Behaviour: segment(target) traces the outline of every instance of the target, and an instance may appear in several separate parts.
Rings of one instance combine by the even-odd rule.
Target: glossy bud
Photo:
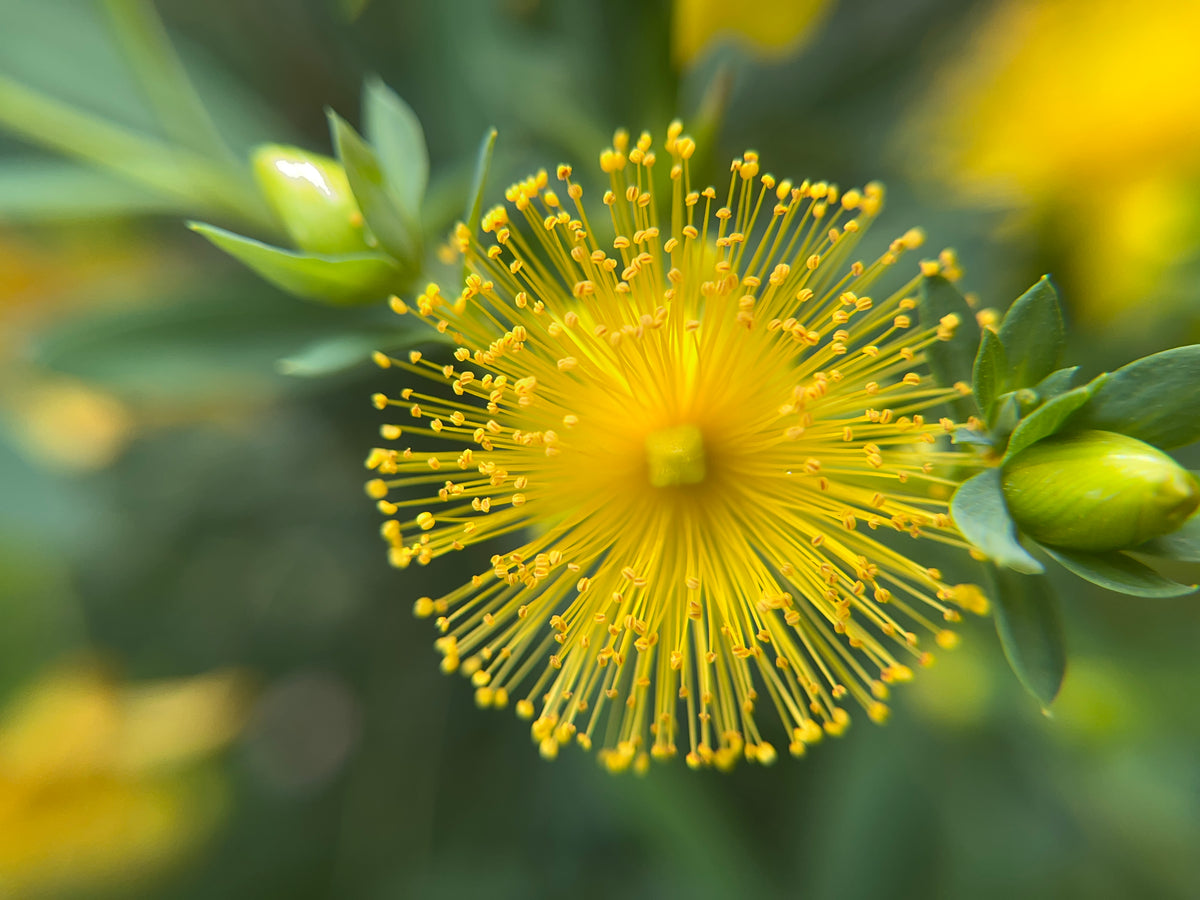
[[[267,144],[257,148],[251,157],[254,174],[268,202],[298,249],[311,253],[330,254],[360,253],[373,248],[364,228],[363,218],[352,192],[344,169],[337,160],[290,146]]]
[[[1003,468],[1002,483],[1008,511],[1020,529],[1037,541],[1051,546],[1094,552],[1132,548],[1152,538],[1177,530],[1200,505],[1200,484],[1193,475],[1157,448],[1128,436],[1106,431],[1089,431],[1046,438],[1017,453]]]

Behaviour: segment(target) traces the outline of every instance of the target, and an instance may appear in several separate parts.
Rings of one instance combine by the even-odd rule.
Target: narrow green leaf
[[[393,287],[403,281],[401,273],[393,260],[382,254],[359,254],[335,256],[308,255],[284,250],[207,224],[190,222],[189,227],[275,285],[298,296],[338,305],[354,305],[378,301],[390,293]]]
[[[1005,505],[1001,485],[1000,469],[990,468],[969,479],[958,488],[951,501],[951,514],[955,523],[966,539],[999,565],[1030,574],[1041,573],[1045,568],[1025,550],[1017,540],[1015,527]]]
[[[936,275],[922,279],[919,304],[919,317],[923,327],[934,328],[947,315],[956,315],[960,323],[953,339],[948,341],[934,341],[925,350],[926,358],[936,381],[947,388],[960,382],[970,384],[973,378],[974,362],[980,346],[980,333],[974,314],[956,286],[942,276]],[[955,417],[962,421],[980,412],[974,397],[959,397],[949,402]]]
[[[1005,456],[1006,460],[1032,444],[1059,431],[1078,409],[1088,402],[1094,391],[1101,386],[1107,376],[1101,375],[1090,383],[1063,393],[1044,403],[1033,411],[1030,415],[1020,421],[1010,437]]]
[[[987,434],[983,433],[964,427],[957,427],[951,436],[952,443],[957,444],[964,444],[991,447],[994,447],[994,440]]]
[[[1195,515],[1174,532],[1155,538],[1134,548],[1135,552],[1163,558],[1186,562],[1200,562],[1200,515]]]
[[[498,133],[497,129],[493,128],[486,133],[479,149],[475,173],[470,191],[468,195],[468,206],[465,212],[464,222],[473,236],[480,226],[487,179]]]
[[[982,330],[982,337],[973,367],[973,387],[977,403],[986,420],[990,423],[992,406],[996,397],[1008,390],[1007,375],[1008,365],[1005,355],[1005,349],[998,334],[989,328]]]
[[[104,5],[124,55],[164,129],[174,141],[210,158],[236,163],[236,157],[223,140],[176,51],[153,2],[149,0],[105,0]]]
[[[378,340],[375,336],[353,335],[339,335],[310,343],[288,356],[277,361],[276,368],[280,373],[296,377],[320,377],[335,374],[358,366],[367,362],[378,345]]]
[[[1008,392],[994,399],[992,414],[988,429],[996,446],[1003,448],[1011,434],[1021,419],[1022,411],[1015,392]]]
[[[1079,365],[1066,368],[1059,369],[1046,376],[1033,389],[1043,403],[1064,393],[1072,388],[1074,379],[1079,370]]]
[[[404,211],[399,199],[391,190],[373,151],[349,124],[334,112],[329,110],[328,115],[332,139],[340,162],[344,168],[352,191],[366,223],[384,249],[397,258],[411,264],[420,258],[419,219],[409,217]]]
[[[1058,600],[1048,579],[1044,577],[1027,575],[989,565],[994,597],[993,613],[999,638],[1007,660],[1022,685],[1046,708],[1051,704],[1059,692],[1066,669],[1067,657]]]
[[[296,377],[319,377],[331,375],[354,368],[369,361],[375,352],[397,353],[425,345],[450,343],[449,338],[439,335],[418,317],[408,316],[401,321],[409,327],[360,333],[341,334],[320,339],[307,344],[288,356],[278,360],[275,366],[280,373]]]
[[[419,119],[410,107],[377,76],[365,80],[363,92],[364,131],[374,149],[389,188],[397,199],[405,216],[415,222],[420,221],[421,207],[429,177],[429,160],[424,134]]]
[[[1196,590],[1196,585],[1183,585],[1168,579],[1123,553],[1117,552],[1098,554],[1043,546],[1044,550],[1067,569],[1083,579],[1119,593],[1145,597],[1168,597],[1181,596]]]
[[[480,226],[487,179],[490,168],[498,132],[494,127],[485,134],[479,150],[475,172],[468,198],[468,206],[465,212],[465,224],[472,237],[476,236]],[[468,274],[468,259],[464,255],[463,278]]]
[[[1200,343],[1171,349],[1139,359],[1111,373],[1107,381],[1092,397],[1090,401],[1071,421],[1071,426],[1119,432],[1166,449],[1194,442],[1200,437]]]
[[[242,220],[269,227],[273,224],[271,216],[256,192],[248,189],[243,173],[230,170],[208,159],[123,128],[101,117],[78,110],[28,87],[0,73],[0,130],[9,131],[23,139],[111,171],[137,184],[180,202],[187,208],[237,216]]]
[[[1043,276],[1036,284],[1018,298],[1007,312],[998,331],[1011,367],[1010,380],[1012,388],[1030,387],[1042,380],[1058,366],[1065,344],[1065,330],[1056,290],[1047,276]]]

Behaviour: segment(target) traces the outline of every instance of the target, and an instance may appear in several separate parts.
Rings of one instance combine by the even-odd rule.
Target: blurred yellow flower
[[[1190,0],[1147,0],[1134,6],[1120,0],[1007,0],[980,26],[959,57],[946,68],[907,136],[917,167],[939,176],[946,171],[972,197],[1027,209],[1046,232],[1069,233],[1074,277],[1085,287],[1079,302],[1099,319],[1142,302],[1186,252],[1194,250],[1200,216],[1200,57],[1195,48],[1200,29],[1200,4]]]
[[[6,385],[7,390],[0,390],[0,411],[11,417],[11,430],[32,460],[43,466],[79,471],[103,468],[116,459],[134,435],[135,423],[132,411],[116,396],[75,379],[64,377],[30,377],[21,380],[18,386]]]
[[[672,29],[673,57],[678,65],[687,66],[696,61],[712,43],[723,38],[730,38],[747,47],[758,56],[769,59],[783,57],[796,50],[820,22],[831,5],[830,0],[754,0],[744,3],[733,3],[728,0],[674,0]]]
[[[741,757],[769,764],[777,753],[760,728],[760,711],[781,724],[791,753],[846,727],[852,702],[878,723],[887,718],[889,687],[931,660],[925,641],[953,647],[959,610],[986,611],[978,588],[948,584],[938,570],[873,535],[898,532],[966,550],[934,488],[951,485],[972,457],[935,445],[953,422],[925,415],[958,393],[921,374],[927,346],[953,338],[957,321],[918,325],[913,294],[932,260],[895,288],[874,289],[924,237],[914,228],[891,242],[879,258],[863,262],[855,248],[883,205],[881,185],[844,191],[824,182],[776,180],[750,151],[732,162],[728,193],[693,189],[688,165],[696,144],[672,124],[660,169],[649,136],[619,132],[599,162],[610,183],[601,203],[587,209],[569,166],[559,166],[554,190],[545,171],[507,189],[508,203],[485,214],[482,235],[460,226],[456,236],[472,270],[463,289],[447,294],[430,284],[411,306],[394,297],[395,311],[420,316],[459,345],[452,364],[376,354],[381,367],[402,370],[413,383],[374,400],[407,423],[383,425],[382,436],[400,448],[376,448],[368,458],[392,563],[403,569],[482,542],[509,541],[487,568],[444,596],[416,600],[416,615],[435,617],[444,669],[470,676],[480,706],[515,705],[546,758],[573,740],[617,771],[684,753],[689,765],[727,768]],[[611,220],[612,243],[593,226],[591,213]],[[660,223],[657,190],[670,196]]]
[[[50,896],[80,888],[123,885],[154,872],[179,857],[212,828],[222,807],[223,782],[201,764],[227,744],[239,731],[246,702],[242,677],[225,671],[185,680],[119,686],[93,666],[54,670],[16,696],[0,719],[0,897]]]

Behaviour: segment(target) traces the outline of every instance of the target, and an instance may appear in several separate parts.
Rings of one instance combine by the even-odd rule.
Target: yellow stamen
[[[405,444],[370,452],[368,493],[388,519],[381,530],[393,566],[420,565],[486,541],[495,549],[488,566],[442,596],[417,600],[416,612],[436,625],[443,669],[471,677],[480,706],[513,705],[546,759],[569,743],[595,749],[608,770],[640,772],[655,761],[683,754],[689,766],[727,769],[742,759],[770,765],[785,744],[792,755],[848,727],[850,703],[881,723],[889,688],[932,660],[924,643],[950,646],[960,609],[985,612],[987,602],[974,586],[954,585],[880,534],[894,532],[963,548],[947,513],[949,491],[977,464],[948,441],[959,424],[938,415],[958,391],[921,376],[927,347],[965,332],[972,322],[921,322],[915,312],[918,271],[894,290],[878,290],[884,277],[924,236],[909,230],[873,262],[856,259],[856,246],[883,205],[879,184],[844,192],[827,183],[775,181],[752,151],[732,163],[727,193],[692,187],[688,166],[696,145],[673,123],[665,149],[671,163],[657,168],[649,136],[618,133],[599,161],[607,182],[602,203],[589,209],[568,165],[554,170],[564,187],[551,194],[546,171],[512,185],[475,235],[462,225],[454,235],[471,271],[457,296],[432,283],[410,303],[393,302],[396,313],[418,316],[457,345],[449,360],[388,358],[389,368],[426,384],[375,395],[375,406],[406,421],[380,433]],[[784,745],[763,733],[773,719]],[[589,211],[610,220],[594,226]]]

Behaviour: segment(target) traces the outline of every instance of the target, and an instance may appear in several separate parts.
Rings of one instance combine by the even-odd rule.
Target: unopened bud
[[[1019,528],[1035,540],[1051,546],[1096,552],[1130,548],[1178,529],[1200,505],[1200,485],[1194,476],[1157,448],[1129,436],[1105,431],[1089,431],[1046,438],[1019,452],[1004,467],[1001,480],[1008,510]]]
[[[268,202],[298,249],[312,253],[327,254],[359,253],[371,248],[364,230],[363,217],[351,190],[345,171],[337,160],[290,146],[267,144],[258,147],[251,156],[254,174]]]

